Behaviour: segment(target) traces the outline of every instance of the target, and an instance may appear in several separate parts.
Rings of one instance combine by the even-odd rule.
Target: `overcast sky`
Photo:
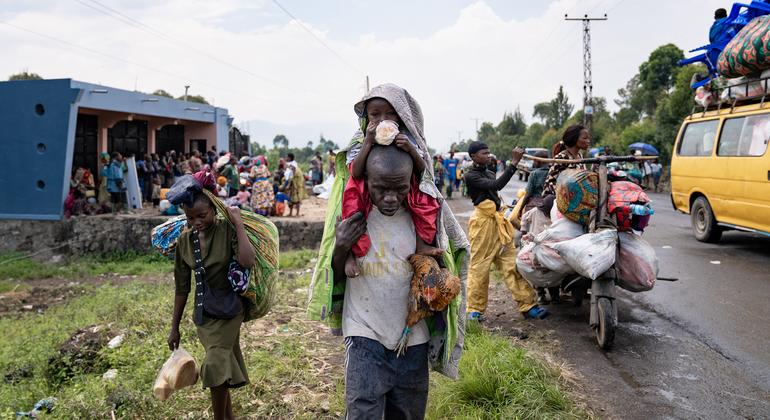
[[[177,96],[184,93],[184,85],[191,84],[190,93],[202,95],[218,106],[228,108],[235,121],[261,143],[269,144],[276,133],[284,133],[296,147],[323,134],[341,144],[347,143],[357,123],[351,106],[364,94],[366,74],[373,85],[390,82],[403,86],[421,103],[426,121],[426,137],[431,146],[442,151],[459,138],[475,136],[475,118],[497,123],[505,112],[520,108],[530,122],[533,104],[552,98],[562,84],[574,105],[582,103],[582,23],[564,21],[565,12],[575,16],[608,14],[609,20],[592,24],[594,95],[607,97],[609,104],[653,49],[670,41],[686,51],[706,43],[714,9],[731,6],[731,2],[711,0],[527,0],[394,0],[374,2],[363,0],[175,0],[0,0],[0,78],[26,69],[47,78],[69,78],[121,88],[148,92],[162,88]],[[292,19],[278,4],[299,20]]]

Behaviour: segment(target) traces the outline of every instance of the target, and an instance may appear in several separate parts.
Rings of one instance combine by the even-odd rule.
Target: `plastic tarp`
[[[613,229],[609,229],[598,232],[585,234],[574,239],[553,244],[552,246],[577,273],[583,276],[594,280],[612,267],[616,260],[616,256],[618,237],[617,231]]]
[[[330,174],[326,178],[322,183],[317,185],[313,187],[313,193],[317,195],[318,198],[324,199],[328,199],[330,195],[334,182],[335,176]]]
[[[646,241],[639,236],[633,233],[621,232],[619,235],[619,251],[616,264],[618,271],[618,279],[617,284],[624,289],[634,292],[650,291],[653,287],[659,270],[658,260],[653,247]]]

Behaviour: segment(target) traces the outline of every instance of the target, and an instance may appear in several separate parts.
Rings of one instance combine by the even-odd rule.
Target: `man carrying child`
[[[329,199],[329,213],[311,289],[310,318],[327,322],[335,332],[344,334],[346,351],[345,395],[347,419],[423,418],[426,410],[430,367],[453,378],[457,376],[464,335],[464,318],[456,315],[464,311],[464,280],[466,272],[467,239],[436,188],[422,129],[422,114],[418,104],[403,88],[387,84],[373,88],[354,108],[360,119],[360,129],[351,145],[339,155],[334,189],[338,195]],[[414,270],[407,257],[420,251],[432,255],[454,255],[462,293],[453,309],[433,313],[428,323],[424,319],[411,328],[405,353],[399,356],[394,350],[403,332],[408,309],[409,290]],[[399,136],[389,145],[374,144],[367,136],[381,120],[390,120],[398,125]],[[346,184],[346,200],[342,200],[341,184]],[[364,233],[369,238],[365,243],[359,243]],[[345,218],[333,223],[344,212]],[[359,211],[350,212],[352,205]],[[353,252],[358,245],[360,253]]]

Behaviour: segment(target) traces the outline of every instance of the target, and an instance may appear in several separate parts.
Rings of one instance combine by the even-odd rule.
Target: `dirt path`
[[[73,298],[91,292],[89,286],[109,284],[118,285],[136,281],[154,283],[170,282],[170,276],[146,276],[107,274],[98,276],[73,279],[52,278],[25,280],[17,281],[15,287],[9,291],[0,294],[0,318],[7,317],[16,317],[28,313],[34,313],[43,314],[49,307],[62,304]]]

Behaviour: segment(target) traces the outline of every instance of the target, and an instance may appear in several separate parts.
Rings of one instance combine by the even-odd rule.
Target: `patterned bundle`
[[[556,186],[556,202],[558,210],[568,219],[581,224],[587,226],[590,220],[591,212],[597,207],[598,199],[598,175],[594,172],[577,169],[569,169],[564,171],[559,175]]]
[[[770,61],[768,57],[770,53],[770,15],[757,17],[747,24],[725,47],[719,56],[717,63],[717,69],[721,75],[729,78],[753,75],[757,75],[764,70],[770,68]]]
[[[248,211],[241,210],[241,215],[247,235],[252,246],[256,252],[256,263],[251,269],[251,279],[247,291],[240,295],[246,298],[246,304],[244,322],[260,318],[266,314],[272,305],[274,286],[278,276],[279,254],[279,242],[277,229],[271,221],[264,217]],[[226,205],[208,190],[203,190],[217,208],[219,214],[224,216],[232,225]]]
[[[616,181],[610,183],[610,188],[608,200],[608,212],[615,216],[619,231],[623,232],[632,230],[632,223],[631,204],[636,203],[649,203],[650,199],[640,186],[634,183],[626,181]]]
[[[181,235],[182,231],[187,224],[186,216],[183,215],[172,218],[161,224],[153,228],[151,234],[151,244],[159,252],[163,255],[173,260],[176,246],[177,238]]]

